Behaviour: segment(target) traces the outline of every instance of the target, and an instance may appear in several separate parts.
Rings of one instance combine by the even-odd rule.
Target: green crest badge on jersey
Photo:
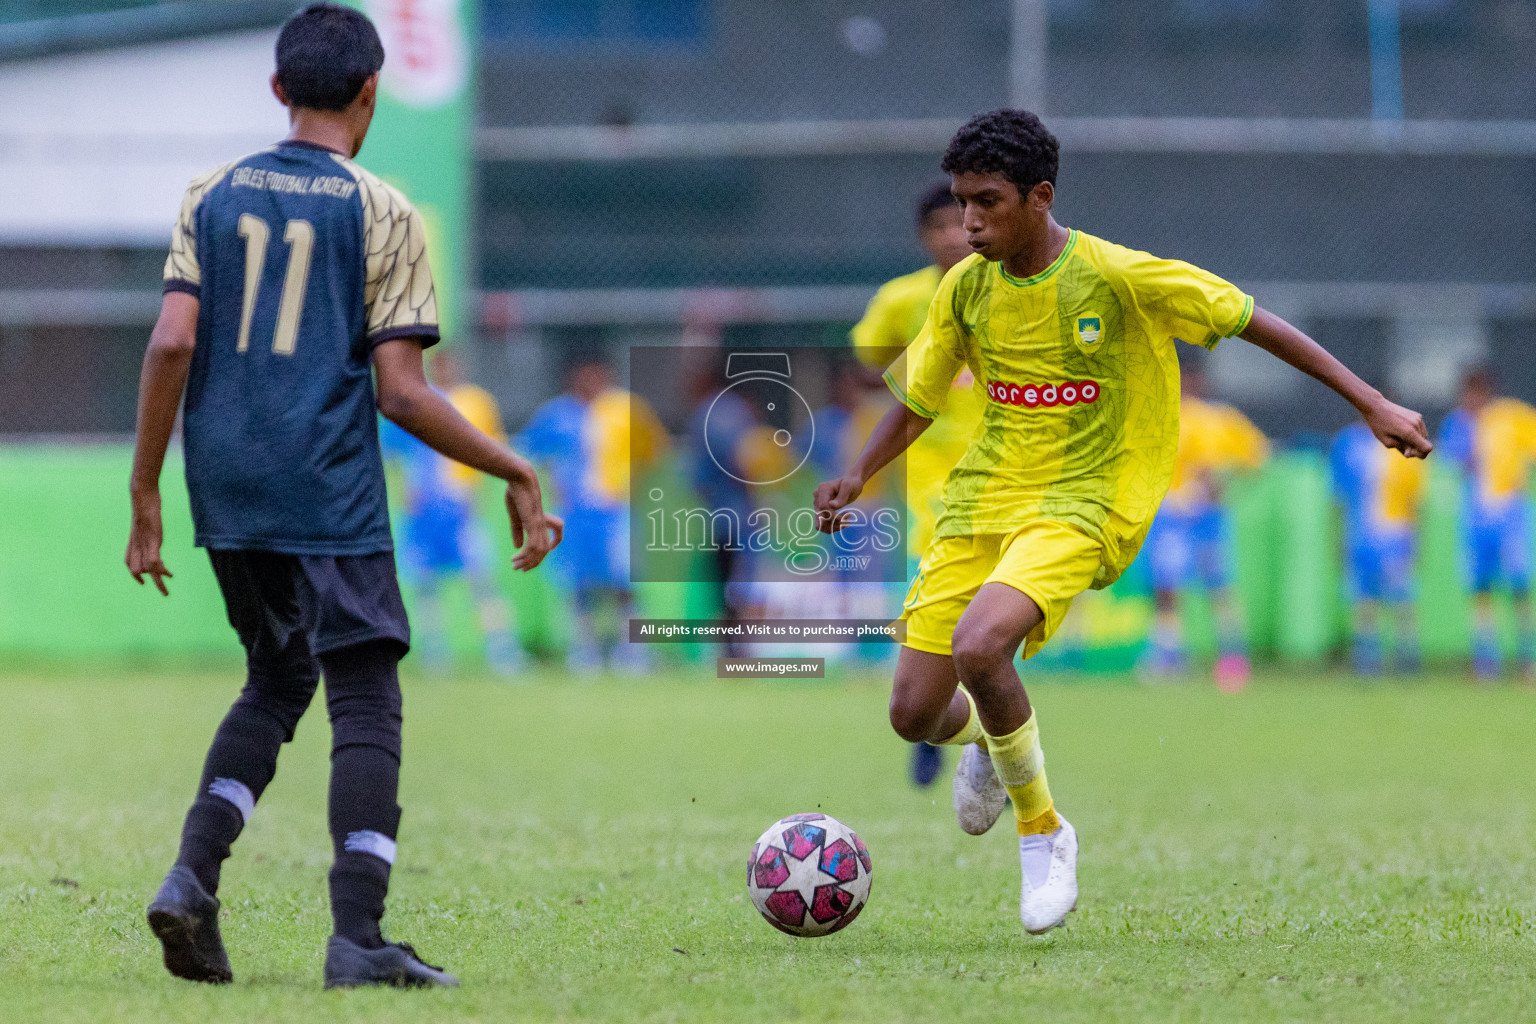
[[[1096,313],[1091,312],[1076,318],[1076,332],[1079,343],[1085,347],[1094,347],[1102,338],[1103,330],[1101,317]]]

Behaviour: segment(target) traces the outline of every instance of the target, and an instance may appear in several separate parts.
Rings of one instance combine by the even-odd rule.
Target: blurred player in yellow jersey
[[[1536,631],[1531,602],[1532,562],[1531,468],[1536,462],[1536,409],[1516,399],[1498,396],[1493,375],[1486,368],[1469,372],[1462,385],[1459,407],[1448,415],[1441,428],[1441,442],[1448,456],[1457,462],[1466,480],[1461,518],[1465,568],[1474,597],[1474,672],[1484,680],[1499,676],[1502,665],[1492,598],[1495,589],[1507,589],[1514,603],[1518,622],[1518,657],[1528,678],[1536,678]]]
[[[1418,517],[1426,482],[1425,464],[1382,448],[1363,425],[1356,423],[1341,430],[1330,449],[1330,468],[1334,492],[1344,512],[1345,571],[1352,607],[1352,660],[1355,670],[1364,675],[1378,675],[1388,666],[1382,634],[1381,612],[1392,613],[1395,661],[1400,671],[1417,671],[1420,658],[1413,604],[1413,575]]]
[[[670,444],[664,429],[645,400],[613,384],[611,368],[601,351],[576,352],[567,365],[568,390],[540,407],[518,437],[521,448],[553,478],[553,503],[565,511],[575,544],[555,564],[572,588],[576,614],[567,665],[583,674],[602,668],[605,658],[612,667],[632,674],[646,669],[645,647],[627,642],[628,620],[636,611],[629,569],[628,509],[631,472],[643,472]],[[619,630],[599,630],[598,615],[611,602]]]
[[[451,576],[462,575],[470,586],[485,639],[487,663],[497,674],[509,677],[525,664],[525,656],[511,634],[511,612],[494,579],[492,544],[475,510],[482,474],[442,456],[387,420],[380,434],[385,458],[399,462],[404,472],[405,494],[401,551],[404,573],[414,588],[420,651],[426,666],[445,671],[452,662],[441,599],[441,585]],[[487,391],[464,380],[459,364],[449,351],[436,351],[429,361],[433,385],[471,425],[490,438],[505,444],[506,437],[497,403]]]
[[[1020,916],[1026,930],[1038,934],[1062,924],[1077,900],[1077,835],[1050,798],[1034,711],[1013,663],[1022,643],[1027,658],[1050,639],[1077,594],[1112,583],[1135,556],[1172,477],[1179,433],[1178,339],[1211,348],[1224,337],[1240,336],[1324,382],[1352,403],[1383,443],[1423,457],[1432,449],[1420,416],[1387,401],[1310,339],[1227,282],[1193,266],[1121,247],[1056,223],[1053,214],[1058,141],[1032,113],[1003,109],[975,117],[957,132],[943,159],[974,253],[945,274],[919,337],[884,377],[902,403],[884,417],[844,476],[820,484],[813,498],[823,529],[835,531],[867,482],[940,418],[961,368],[969,368],[987,394],[981,426],[944,486],[944,507],[909,593],[890,709],[891,725],[903,738],[964,747],[954,778],[954,804],[960,826],[974,835],[989,830],[1011,799],[1018,833],[1021,870]]]
[[[943,275],[971,253],[958,205],[947,181],[935,185],[922,196],[916,211],[919,244],[933,262],[926,267],[887,282],[876,293],[850,335],[856,353],[863,364],[882,373],[894,353],[904,350],[919,334]],[[967,370],[957,375],[946,410],[906,453],[906,490],[909,513],[907,553],[909,577],[915,574],[918,561],[931,538],[942,504],[943,482],[965,451],[980,420],[984,398],[976,388],[974,376]],[[944,765],[940,747],[917,742],[912,749],[911,777],[918,786],[932,785]]]
[[[917,210],[919,244],[934,262],[925,268],[887,282],[876,293],[850,335],[857,355],[865,365],[883,373],[893,354],[906,348],[919,334],[943,275],[972,253],[961,220],[961,213],[947,182],[936,185],[923,195]],[[911,518],[908,533],[909,576],[916,572],[916,564],[931,537],[942,506],[942,483],[964,453],[980,420],[985,399],[968,368],[956,376],[946,410],[906,453],[907,492]]]
[[[1186,669],[1187,653],[1181,626],[1180,592],[1195,582],[1204,587],[1214,605],[1218,634],[1217,684],[1224,690],[1237,690],[1247,683],[1250,672],[1242,610],[1232,590],[1230,522],[1223,500],[1226,485],[1234,474],[1258,470],[1268,457],[1268,444],[1262,433],[1241,413],[1230,406],[1205,400],[1205,376],[1199,368],[1186,367],[1182,374],[1177,458],[1170,487],[1146,541],[1156,601],[1156,621],[1144,667],[1151,674],[1173,674]]]

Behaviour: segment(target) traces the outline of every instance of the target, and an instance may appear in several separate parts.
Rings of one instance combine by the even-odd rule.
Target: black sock
[[[241,695],[218,728],[205,761],[197,795],[186,817],[176,864],[190,868],[208,893],[217,894],[221,867],[255,803],[274,776],[281,745],[292,738],[293,729],[311,699],[318,680],[301,672],[282,679],[252,672]]]
[[[185,819],[176,864],[188,868],[195,874],[203,888],[211,895],[217,895],[222,863],[230,855],[232,844],[244,827],[244,817],[230,802],[206,795],[206,790],[191,806]]]
[[[323,656],[327,697],[333,731],[332,767],[329,794],[329,823],[336,858],[328,878],[335,933],[372,949],[383,945],[381,926],[401,811],[396,801],[400,763],[401,700],[397,672],[400,645],[390,641],[365,643]]]
[[[329,884],[334,932],[370,949],[382,948],[385,944],[380,925],[389,883],[390,865],[377,857],[367,854],[343,852],[337,856],[329,874]]]

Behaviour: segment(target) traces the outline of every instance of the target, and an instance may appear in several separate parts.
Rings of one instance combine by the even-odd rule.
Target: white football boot
[[[1020,854],[1022,875],[1020,913],[1025,930],[1032,934],[1041,934],[1063,924],[1068,913],[1075,909],[1078,895],[1076,871],[1078,850],[1077,836],[1072,825],[1063,818],[1059,829],[1049,835],[1020,836]]]
[[[969,744],[964,747],[953,777],[953,804],[960,827],[969,834],[980,835],[988,831],[995,823],[1008,803],[1008,794],[995,772],[990,756],[976,744]]]

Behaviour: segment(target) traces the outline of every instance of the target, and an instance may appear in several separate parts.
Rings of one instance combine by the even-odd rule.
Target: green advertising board
[[[175,575],[170,599],[133,582],[122,564],[128,509],[124,489],[132,454],[129,445],[0,445],[0,667],[25,659],[103,658],[172,659],[237,656],[239,650],[205,555],[192,549],[192,522],[178,454],[172,453],[164,473],[165,555]],[[1343,650],[1348,624],[1340,561],[1339,525],[1327,487],[1327,466],[1319,452],[1286,452],[1232,491],[1235,582],[1246,607],[1250,640],[1258,657],[1294,665],[1313,664]],[[1447,665],[1463,663],[1471,648],[1471,616],[1460,565],[1459,532],[1461,481],[1450,465],[1434,462],[1421,521],[1417,600],[1422,651],[1428,660]],[[1031,668],[1111,672],[1134,665],[1152,620],[1145,569],[1138,562],[1112,589],[1088,597]],[[518,573],[511,568],[509,534],[495,530],[497,583],[513,606],[517,632],[527,648],[550,656],[564,647],[570,632],[569,596],[550,572]],[[706,618],[720,615],[709,584],[643,584],[639,594],[641,616]],[[473,659],[481,644],[468,585],[459,582],[444,593],[444,616],[457,652]],[[1214,624],[1208,605],[1196,599],[1185,611],[1193,645],[1200,656],[1214,656]],[[1500,602],[1506,652],[1514,652],[1514,618]],[[481,496],[483,513],[499,508],[500,495],[489,482]],[[674,462],[660,471],[678,475],[669,486],[686,486]],[[406,587],[407,607],[415,611],[414,594]],[[669,657],[688,653],[670,648],[657,653]]]
[[[386,52],[377,112],[358,162],[403,191],[424,217],[445,339],[467,326],[471,287],[470,197],[476,39],[476,4],[471,0],[350,0],[376,23]]]

